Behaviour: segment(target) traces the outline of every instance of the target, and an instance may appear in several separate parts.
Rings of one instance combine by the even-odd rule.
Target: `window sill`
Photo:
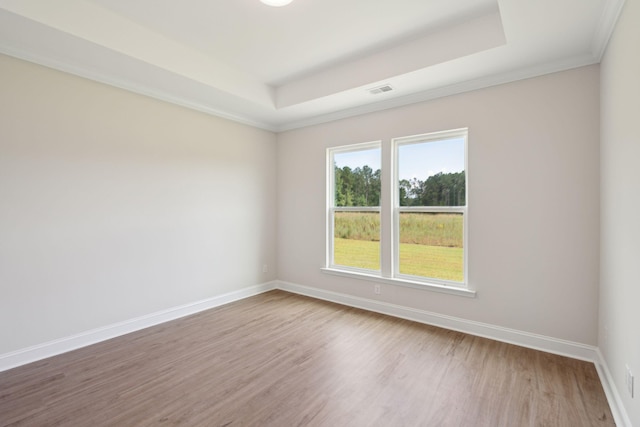
[[[388,278],[360,272],[350,271],[332,268],[321,268],[321,271],[326,274],[371,281],[386,284],[430,291],[455,295],[473,298],[476,296],[476,291],[468,289],[438,284],[428,283],[396,278]]]

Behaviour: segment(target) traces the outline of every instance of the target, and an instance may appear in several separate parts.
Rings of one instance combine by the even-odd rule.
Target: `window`
[[[394,228],[397,241],[395,254],[396,276],[412,276],[446,282],[465,283],[464,240],[466,205],[465,149],[466,136],[466,132],[450,132],[397,139],[393,140],[396,162],[397,182],[394,212]]]
[[[467,129],[461,129],[407,137],[396,138],[387,143],[377,142],[338,147],[328,149],[328,195],[327,272],[350,275],[412,286],[429,286],[467,291],[466,247],[467,239],[467,184],[466,161]]]
[[[329,241],[331,259],[329,264],[354,269],[380,271],[380,204],[381,188],[380,143],[369,143],[330,150],[330,188],[332,188],[329,212],[329,228],[332,232]]]

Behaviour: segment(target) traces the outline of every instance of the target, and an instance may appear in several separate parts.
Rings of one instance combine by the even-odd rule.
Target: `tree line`
[[[439,173],[429,176],[425,181],[415,178],[408,180],[404,179],[399,181],[399,198],[400,206],[464,206],[466,202],[466,190],[465,171],[451,173]],[[353,169],[347,166],[340,168],[335,165],[335,205],[340,207],[357,206],[380,206],[381,180],[381,169],[374,171],[368,165]]]

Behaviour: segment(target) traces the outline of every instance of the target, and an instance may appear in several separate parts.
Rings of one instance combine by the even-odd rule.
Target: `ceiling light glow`
[[[285,6],[291,3],[292,0],[259,0],[263,3],[270,6],[277,7]]]

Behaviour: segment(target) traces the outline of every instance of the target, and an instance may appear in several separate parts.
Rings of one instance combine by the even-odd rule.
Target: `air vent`
[[[378,94],[391,91],[393,90],[393,87],[392,86],[387,84],[388,85],[385,85],[377,87],[370,89],[369,90],[370,93],[376,95],[374,94]]]

